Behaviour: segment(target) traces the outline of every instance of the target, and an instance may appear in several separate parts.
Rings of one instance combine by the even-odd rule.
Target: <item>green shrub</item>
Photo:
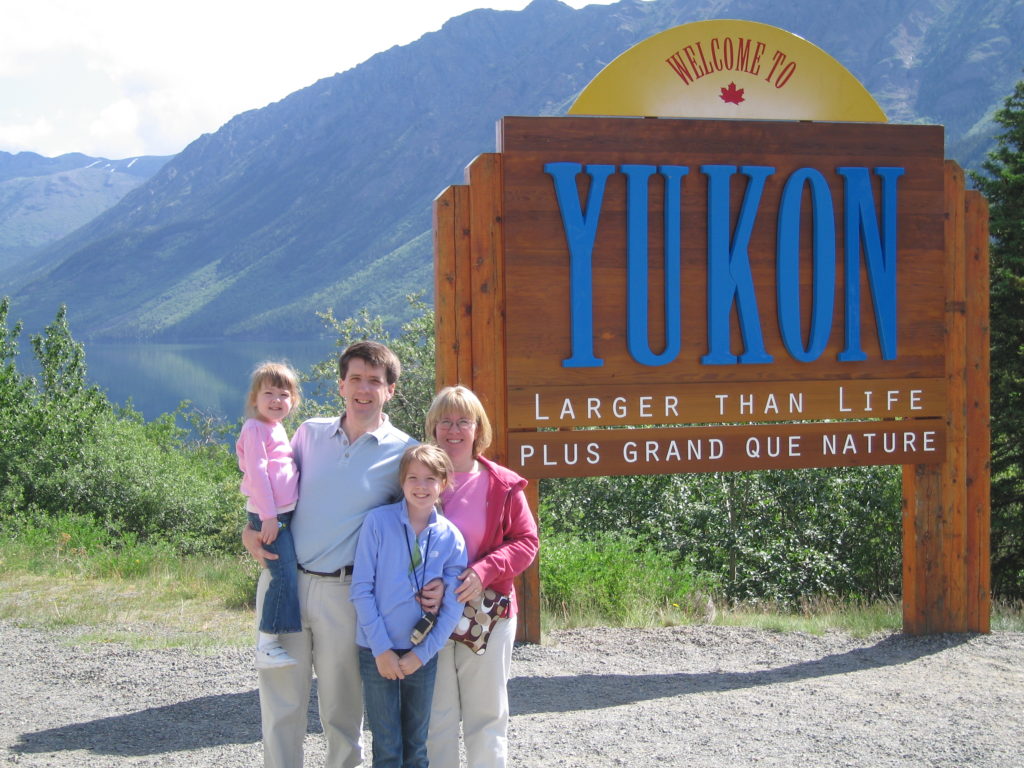
[[[83,482],[88,491],[82,496],[78,510],[106,520],[111,529],[122,535],[130,534],[174,543],[180,552],[237,551],[239,532],[244,518],[242,501],[238,491],[238,470],[225,446],[214,452],[193,450],[168,433],[160,420],[149,424],[111,414],[102,420],[94,441],[86,450],[83,465]]]
[[[23,534],[32,536],[47,530],[45,519],[60,520],[71,548],[89,552],[96,541],[77,543],[79,535],[103,536],[107,542],[167,544],[181,554],[239,550],[238,535],[243,519],[237,464],[225,444],[205,442],[191,443],[185,430],[176,426],[173,413],[146,424],[138,412],[113,407],[97,387],[87,384],[84,347],[72,338],[63,306],[43,333],[30,339],[40,372],[38,379],[20,374],[15,367],[20,327],[8,328],[9,302],[0,301],[0,515],[11,529],[12,521],[21,520]],[[109,568],[124,570],[136,563],[110,561]],[[93,520],[95,527],[79,525],[82,520]]]
[[[691,566],[634,537],[623,534],[605,532],[586,539],[563,533],[548,533],[542,536],[540,559],[542,600],[549,611],[565,612],[576,609],[613,624],[628,623],[643,615],[654,617],[674,603],[678,605],[689,603],[698,588],[698,581]]]
[[[793,604],[814,596],[873,599],[899,594],[901,574],[900,473],[897,467],[868,467],[842,469],[542,480],[541,497],[545,525],[554,532],[590,538],[608,531],[620,531],[689,562],[718,583],[725,597],[735,601],[765,600]]]

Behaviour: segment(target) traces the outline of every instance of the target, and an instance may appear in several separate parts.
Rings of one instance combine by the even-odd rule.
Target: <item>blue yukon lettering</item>
[[[840,361],[862,361],[866,359],[860,340],[860,293],[859,270],[862,235],[867,267],[868,280],[873,301],[875,319],[882,359],[891,360],[897,357],[896,329],[897,237],[896,227],[897,209],[896,180],[905,173],[902,167],[879,167],[874,171],[882,180],[882,232],[880,236],[870,178],[867,169],[862,167],[838,167],[836,172],[844,178],[845,213],[844,218],[845,277],[845,330],[846,348],[837,356]]]
[[[681,317],[681,246],[680,240],[681,196],[681,178],[688,173],[688,168],[677,166],[624,165],[621,170],[627,177],[627,338],[629,351],[634,360],[644,365],[659,366],[672,362],[680,353],[682,328]],[[648,307],[649,270],[648,265],[648,182],[657,169],[665,181],[664,226],[664,298],[665,346],[662,352],[657,354],[652,351],[649,344]]]
[[[708,178],[708,353],[700,359],[705,364],[768,363],[773,360],[764,347],[749,259],[749,243],[766,180],[776,169],[762,166],[744,166],[739,169],[749,179],[734,232],[730,237],[730,195],[731,179],[737,170],[736,166],[706,165],[700,169]],[[735,301],[745,350],[738,358],[730,352],[730,312]]]
[[[592,256],[606,181],[616,168],[611,165],[588,165],[586,171],[591,179],[586,211],[582,210],[575,177],[583,170],[579,163],[556,162],[545,164],[545,172],[552,176],[570,254],[570,307],[572,356],[562,361],[564,367],[603,367],[603,360],[595,357],[593,350],[593,309]]]
[[[781,199],[778,217],[776,266],[779,329],[784,345],[793,358],[802,362],[810,362],[821,356],[828,342],[833,314],[835,290],[835,261],[836,253],[833,205],[827,182],[821,173],[811,168],[802,168],[793,173],[786,182]],[[805,183],[810,185],[813,217],[812,237],[813,241],[812,254],[813,273],[812,284],[812,310],[808,346],[804,346],[801,331],[801,319],[799,274],[801,202]]]
[[[682,180],[689,172],[685,166],[623,165],[620,169],[626,178],[627,346],[632,359],[645,366],[664,366],[679,357],[682,341],[681,284],[682,244],[681,240]],[[773,361],[765,348],[749,253],[750,243],[767,180],[776,168],[764,166],[705,165],[700,168],[707,180],[707,353],[700,358],[703,365],[765,364]],[[835,307],[836,281],[836,237],[834,208],[828,180],[815,168],[798,168],[783,185],[778,212],[775,262],[778,331],[786,351],[796,361],[811,362],[821,357],[828,344]],[[863,250],[878,341],[883,361],[897,358],[897,180],[906,171],[899,167],[874,168],[881,182],[880,216],[875,204],[870,170],[862,167],[838,167],[835,172],[844,179],[844,349],[837,355],[840,362],[866,360],[861,339],[860,257]],[[552,162],[543,167],[553,182],[569,252],[571,355],[562,362],[564,367],[601,367],[605,362],[594,351],[593,253],[607,180],[617,169],[611,165]],[[649,329],[649,187],[656,172],[664,183],[664,347],[659,353],[651,349]],[[809,190],[812,223],[810,321],[806,341],[803,335],[800,281],[800,232],[805,188]],[[735,226],[730,208],[732,178],[738,174],[747,178]],[[738,356],[732,352],[732,311],[735,306],[743,350]],[[590,177],[586,206],[581,201],[576,178],[583,172]]]

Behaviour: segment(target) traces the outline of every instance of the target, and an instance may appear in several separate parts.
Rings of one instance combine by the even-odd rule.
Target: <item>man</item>
[[[302,765],[312,671],[317,674],[319,711],[327,746],[326,768],[347,768],[360,764],[363,703],[355,638],[356,614],[349,599],[352,565],[360,529],[367,510],[394,501],[401,495],[397,468],[402,452],[417,441],[392,425],[382,409],[394,394],[400,371],[400,361],[390,349],[376,342],[358,342],[349,346],[339,358],[339,392],[346,406],[340,418],[313,418],[300,425],[291,442],[300,473],[299,497],[291,526],[299,569],[298,579],[303,631],[279,636],[283,647],[298,662],[294,665],[259,671],[259,678],[265,765],[269,768],[297,768]],[[242,539],[248,551],[260,561],[275,557],[261,548],[256,532],[246,527]],[[262,605],[262,595],[270,580],[266,570],[260,576],[257,605]],[[436,588],[424,602],[427,610],[434,606],[441,590]]]

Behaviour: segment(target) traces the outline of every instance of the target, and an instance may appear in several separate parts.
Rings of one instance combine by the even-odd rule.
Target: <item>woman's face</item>
[[[475,442],[477,422],[465,414],[456,413],[443,416],[437,423],[434,437],[438,445],[446,451],[451,459],[456,471],[468,471],[474,459],[473,447]]]

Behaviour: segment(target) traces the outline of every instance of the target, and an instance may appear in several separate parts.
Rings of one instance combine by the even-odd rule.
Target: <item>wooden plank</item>
[[[458,284],[468,286],[470,300],[461,300],[468,311],[462,323],[467,327],[471,353],[470,364],[459,367],[486,408],[492,423],[494,439],[487,453],[498,463],[507,464],[507,438],[508,428],[505,374],[505,295],[503,253],[503,197],[501,156],[496,154],[486,154],[477,157],[466,170],[469,183],[469,226],[467,256],[469,280]],[[539,561],[535,561],[515,582],[520,612],[516,639],[537,643],[541,641]],[[526,489],[528,502],[536,520],[538,507],[538,483],[532,482]]]
[[[966,284],[967,306],[966,326],[968,339],[966,364],[967,428],[966,488],[967,492],[966,583],[968,605],[967,630],[990,632],[990,420],[989,239],[987,202],[977,191],[969,191],[966,195]]]
[[[472,388],[480,398],[490,416],[495,438],[488,453],[498,463],[507,464],[507,445],[502,438],[507,432],[507,416],[505,402],[505,347],[502,218],[502,166],[500,154],[491,153],[477,156],[467,169],[470,186],[470,250],[472,265]]]
[[[967,347],[966,324],[966,290],[964,204],[964,173],[954,161],[946,161],[946,317],[947,420],[946,464],[943,476],[942,507],[940,516],[941,568],[937,582],[943,586],[942,609],[937,598],[932,604],[936,613],[930,617],[930,625],[941,631],[964,631],[966,627],[966,571],[965,550],[967,530],[966,517],[966,361]]]
[[[932,379],[803,381],[799,382],[693,383],[682,385],[597,385],[582,387],[560,386],[509,386],[509,429],[525,429],[602,426],[693,424],[702,422],[733,423],[827,419],[924,418],[945,416],[946,381],[945,377]]]
[[[526,477],[574,477],[653,474],[898,464],[938,464],[946,456],[944,419],[918,419],[864,422],[818,422],[724,426],[510,432],[508,466]]]
[[[942,524],[941,515],[944,466],[940,465],[910,467],[912,495],[910,501],[913,523],[904,527],[904,631],[909,634],[926,634],[950,631],[946,608],[947,592],[944,565],[942,558]],[[907,563],[907,552],[911,553],[912,561]]]
[[[468,186],[461,185],[456,187],[455,210],[455,320],[456,326],[455,335],[458,354],[456,375],[454,380],[447,382],[448,385],[463,384],[468,386],[472,379],[472,324],[471,320],[473,304],[472,283],[472,266],[470,250],[471,219],[470,214],[470,191]]]
[[[924,583],[921,570],[923,553],[918,543],[919,495],[917,485],[917,474],[919,470],[926,469],[915,465],[903,465],[902,470],[902,595],[903,631],[909,634],[920,634],[924,632]]]
[[[455,284],[456,280],[455,246],[456,234],[455,187],[448,187],[434,200],[432,212],[433,217],[435,324],[435,385],[438,390],[457,377],[458,344],[456,330]]]
[[[508,373],[510,387],[616,385],[623,381],[652,386],[705,382],[931,378],[944,378],[943,173],[941,128],[934,126],[855,126],[710,121],[579,118],[504,118],[501,130],[507,194],[505,216],[509,338]],[[881,198],[881,182],[873,170],[884,165],[907,170],[898,180],[898,353],[895,359],[882,359],[863,255],[858,261],[861,278],[859,317],[865,360],[854,363],[838,359],[846,343],[843,259],[836,274],[837,289],[825,351],[811,361],[797,361],[782,339],[776,281],[780,199],[788,181],[798,169],[813,169],[826,181],[837,224],[837,252],[842,252],[846,189],[836,167],[860,167],[869,173],[875,202]],[[646,366],[633,358],[628,341],[627,206],[625,164],[686,167],[681,184],[681,338],[678,354],[663,364]],[[770,167],[747,248],[757,317],[770,364],[704,364],[708,350],[708,239],[709,177],[701,170],[708,165]],[[603,364],[567,368],[562,362],[572,356],[570,256],[562,214],[548,163],[612,166],[599,207],[591,255],[592,293],[593,323],[593,353]],[[647,185],[648,227],[647,307],[642,309],[650,351],[658,355],[666,344],[664,242],[665,182],[656,174]],[[806,324],[814,298],[809,205],[805,205],[800,241],[799,278],[800,309]],[[731,184],[730,213],[736,217],[748,185],[739,171]],[[589,205],[591,178],[585,171],[574,176],[579,206]],[[730,350],[738,354],[744,349],[734,317]]]
[[[517,640],[535,643],[541,643],[541,617],[540,578],[539,571],[540,557],[539,553],[532,565],[515,579],[516,592],[520,608],[520,616],[517,628]],[[535,520],[539,524],[539,481],[530,481],[525,490],[526,497]]]

